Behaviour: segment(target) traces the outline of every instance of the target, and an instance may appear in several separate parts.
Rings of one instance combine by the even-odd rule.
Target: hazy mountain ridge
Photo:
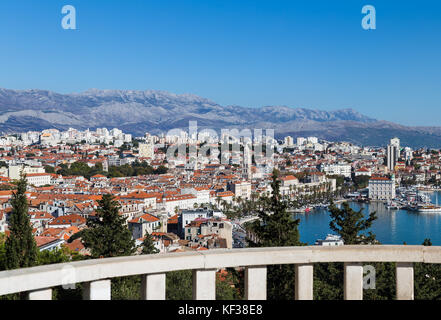
[[[276,138],[290,133],[292,136],[311,135],[330,140],[344,140],[365,145],[383,145],[395,134],[400,137],[404,145],[415,147],[426,146],[441,147],[441,127],[410,127],[370,118],[352,109],[345,109],[333,111],[314,110],[303,108],[292,108],[285,106],[267,106],[259,108],[247,108],[239,106],[222,106],[210,100],[191,94],[179,95],[163,91],[103,90],[91,89],[82,93],[62,94],[44,90],[18,90],[0,89],[0,131],[8,133],[52,128],[65,129],[70,127],[81,129],[104,127],[112,128],[117,127],[136,136],[142,136],[145,132],[160,133],[176,128],[186,129],[190,120],[198,121],[198,127],[219,130],[223,128],[250,128],[275,129]]]

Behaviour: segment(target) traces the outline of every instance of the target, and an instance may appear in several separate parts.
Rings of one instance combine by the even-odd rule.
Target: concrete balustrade
[[[157,274],[151,274],[143,275],[142,278],[141,291],[142,289],[142,300],[165,300],[166,294],[166,273],[159,273]]]
[[[313,299],[313,264],[323,262],[344,262],[344,298],[358,300],[363,298],[363,262],[396,262],[396,272],[397,299],[414,299],[413,263],[441,263],[441,247],[434,246],[370,245],[357,246],[345,245],[344,246],[328,247],[315,246],[293,247],[225,249],[177,253],[133,256],[81,261],[0,272],[0,295],[22,292],[28,292],[28,299],[50,299],[52,294],[51,288],[66,284],[67,269],[70,283],[84,283],[83,299],[106,300],[111,298],[111,278],[142,275],[142,299],[165,300],[165,281],[167,272],[182,270],[193,270],[193,298],[199,300],[212,300],[216,298],[216,270],[229,267],[245,267],[245,290],[247,299],[266,299],[266,265],[291,264],[296,266],[295,299]]]
[[[52,300],[52,289],[41,289],[43,290],[38,290],[32,291],[27,293],[27,299],[30,300]]]
[[[259,266],[255,267],[253,266],[251,267],[246,267],[245,272],[245,300],[266,300],[267,290],[267,266]]]
[[[313,300],[313,264],[299,264],[295,266],[295,300]]]
[[[344,300],[363,300],[363,265],[360,263],[344,263]]]
[[[193,270],[193,300],[216,300],[216,269],[210,269],[208,270]]]
[[[86,300],[111,300],[111,281],[109,280],[99,280],[101,281],[96,281],[85,283],[83,289],[83,299]]]
[[[414,300],[414,274],[413,263],[396,263],[396,290],[397,300]]]

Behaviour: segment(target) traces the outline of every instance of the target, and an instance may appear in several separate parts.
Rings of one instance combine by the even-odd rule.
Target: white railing
[[[51,299],[53,287],[83,282],[83,299],[106,300],[111,299],[111,278],[138,275],[142,275],[142,298],[148,300],[165,300],[166,272],[193,269],[193,298],[197,300],[215,300],[216,273],[218,269],[229,267],[245,267],[245,298],[249,300],[266,300],[266,289],[267,265],[284,264],[295,264],[295,300],[313,300],[313,264],[321,262],[344,262],[344,299],[349,300],[361,300],[363,296],[363,262],[396,262],[396,298],[400,300],[413,300],[414,294],[413,263],[441,263],[441,247],[429,246],[387,245],[367,245],[359,246],[345,245],[332,247],[313,246],[206,250],[208,251],[134,256],[89,260],[6,271],[0,272],[0,295],[22,292],[28,292],[28,299],[39,300]]]

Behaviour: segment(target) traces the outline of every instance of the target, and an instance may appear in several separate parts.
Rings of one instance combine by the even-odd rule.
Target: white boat
[[[342,238],[338,235],[328,234],[326,238],[327,239],[317,239],[315,243],[315,245],[320,246],[337,246],[344,245],[344,242]]]
[[[417,207],[417,211],[421,213],[441,213],[441,208],[440,206],[432,205],[420,205]]]
[[[386,205],[386,209],[391,210],[396,210],[400,209],[400,208],[398,204],[392,201],[391,202],[387,202]]]

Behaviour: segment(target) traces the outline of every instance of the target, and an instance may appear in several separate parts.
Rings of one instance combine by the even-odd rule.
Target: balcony
[[[349,300],[363,300],[363,262],[396,262],[396,300],[414,300],[414,280],[413,263],[441,263],[441,247],[429,246],[379,245],[366,245],[360,246],[344,245],[346,246],[326,247],[316,246],[209,250],[197,252],[148,255],[110,258],[41,266],[37,267],[0,272],[0,296],[13,293],[26,292],[29,300],[50,300],[52,296],[52,288],[75,283],[83,283],[83,300],[111,300],[111,278],[138,275],[142,275],[142,297],[146,300],[165,300],[166,272],[193,269],[193,299],[198,300],[215,300],[216,271],[221,268],[234,267],[245,267],[245,298],[249,300],[266,300],[266,287],[267,265],[284,264],[295,264],[295,288],[293,288],[293,298],[300,300],[313,300],[313,264],[323,262],[344,262],[344,299]]]

